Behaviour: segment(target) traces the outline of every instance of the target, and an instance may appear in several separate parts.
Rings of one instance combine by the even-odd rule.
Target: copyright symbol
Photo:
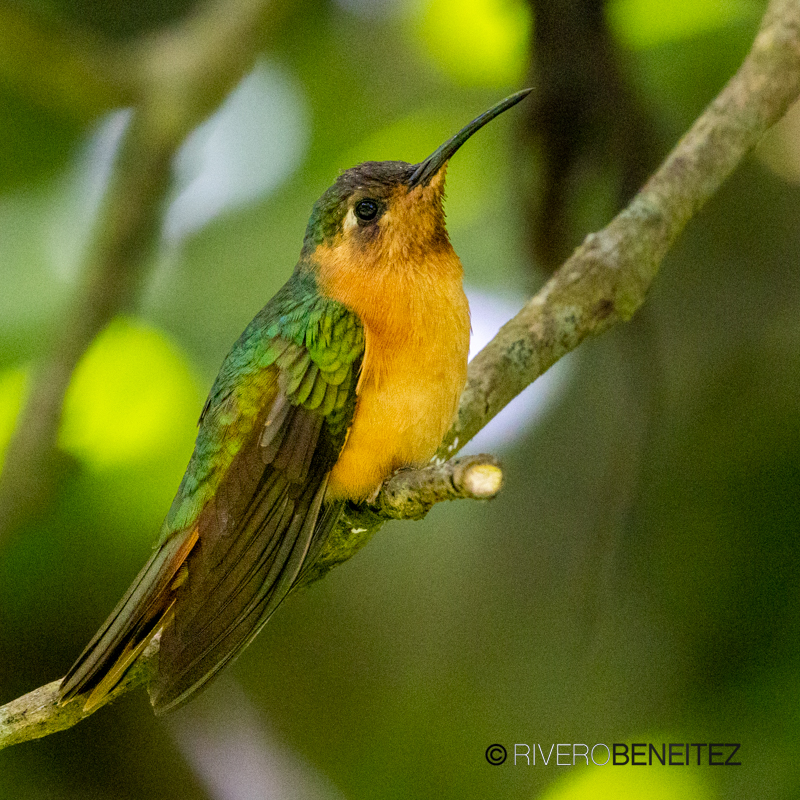
[[[506,761],[507,755],[506,748],[501,744],[496,743],[489,746],[486,750],[485,757],[488,762],[493,765],[501,765]]]

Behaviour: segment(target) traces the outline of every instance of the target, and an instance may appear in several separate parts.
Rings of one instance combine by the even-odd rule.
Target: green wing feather
[[[158,671],[150,687],[152,703],[159,712],[179,706],[210,679],[251,641],[298,579],[302,571],[312,565],[339,515],[340,505],[324,502],[328,475],[340,451],[355,408],[355,388],[364,347],[363,331],[357,318],[339,303],[320,297],[312,276],[299,271],[251,322],[225,360],[202,413],[194,453],[166,519],[155,552],[120,603],[62,682],[62,702],[87,693],[92,706],[113,688],[153,634],[162,629]]]

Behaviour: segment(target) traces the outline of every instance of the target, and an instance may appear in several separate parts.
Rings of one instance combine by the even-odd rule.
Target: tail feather
[[[146,648],[156,634],[160,632],[169,621],[174,605],[174,599],[161,618],[157,619],[150,633],[137,642],[131,641],[126,644],[121,654],[111,667],[94,687],[84,703],[83,711],[89,713],[102,704],[107,695],[109,695],[122,679],[127,671]]]
[[[198,530],[195,528],[167,541],[149,560],[118,605],[84,650],[62,681],[60,689],[60,703],[64,705],[79,696],[89,694],[85,707],[86,711],[96,707],[119,682],[156,633],[163,628],[173,603],[174,590],[185,580],[185,560],[198,541]]]

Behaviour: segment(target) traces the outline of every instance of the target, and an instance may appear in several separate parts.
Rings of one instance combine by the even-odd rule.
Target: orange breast
[[[381,482],[397,468],[407,465],[421,466],[432,457],[453,420],[466,379],[469,330],[467,323],[446,333],[440,330],[415,342],[390,342],[373,333],[366,327],[366,350],[355,415],[346,443],[330,477],[328,493],[330,497],[364,498],[373,492]],[[464,300],[462,314],[468,321],[468,311]]]
[[[347,275],[347,262],[320,271],[320,284],[326,292],[355,310],[364,325],[366,346],[353,422],[343,449],[329,479],[328,498],[365,499],[397,468],[408,465],[420,466],[430,460],[454,418],[466,380],[470,325],[468,304],[462,288],[462,266],[450,244],[410,270],[396,268],[363,270],[363,261],[356,274]]]

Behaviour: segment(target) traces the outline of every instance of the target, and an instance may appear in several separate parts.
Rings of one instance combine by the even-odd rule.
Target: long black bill
[[[416,166],[408,182],[409,188],[427,185],[432,178],[463,144],[475,133],[489,122],[524,99],[533,89],[527,88],[516,93],[506,98],[479,116],[448,140],[426,159]]]

